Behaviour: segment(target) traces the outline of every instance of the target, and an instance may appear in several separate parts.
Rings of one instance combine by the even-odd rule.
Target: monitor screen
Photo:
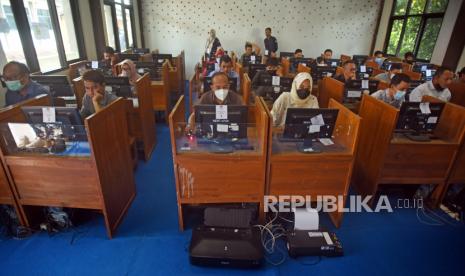
[[[74,93],[71,85],[68,80],[68,77],[63,75],[31,75],[30,78],[45,87],[50,93],[51,97],[73,97]]]
[[[266,70],[266,65],[264,64],[249,64],[249,68],[248,73],[250,79],[253,80],[254,77],[258,71],[262,71]]]
[[[195,112],[196,136],[200,138],[214,139],[223,138],[239,138],[237,139],[247,138],[247,129],[248,107],[239,105],[195,105]]]
[[[171,63],[172,59],[172,54],[152,54],[153,62],[158,64],[161,65],[168,59]]]
[[[404,102],[401,107],[400,110],[396,128],[396,132],[402,132],[424,134],[426,133],[429,134],[433,132],[436,126],[439,121],[442,111],[446,103],[431,103],[427,102],[423,103],[417,102]]]
[[[287,110],[283,138],[295,139],[316,138],[331,138],[338,114],[338,109],[322,109],[300,108],[288,108]]]
[[[123,53],[119,53],[118,56],[121,61],[126,60],[124,59],[128,59],[134,61],[139,61],[139,60],[141,56],[142,55],[138,54],[133,53],[135,54]]]

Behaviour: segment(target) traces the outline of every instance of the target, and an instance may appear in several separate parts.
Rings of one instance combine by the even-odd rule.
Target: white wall
[[[186,68],[188,75],[192,74],[195,63],[199,61],[204,49],[208,31],[212,28],[216,29],[218,37],[226,50],[232,50],[242,55],[245,41],[255,41],[263,48],[264,29],[270,26],[273,30],[273,35],[277,37],[279,46],[278,51],[292,51],[298,48],[302,48],[306,57],[317,57],[325,48],[332,48],[336,56],[343,54],[365,54],[369,52],[379,12],[381,0],[304,0],[300,1],[284,0],[251,1],[245,0],[225,1],[206,0],[202,1],[188,0],[169,1],[165,0],[142,0],[144,35],[146,46],[152,49],[159,49],[161,53],[167,53],[178,54],[181,50],[185,50],[186,58]]]

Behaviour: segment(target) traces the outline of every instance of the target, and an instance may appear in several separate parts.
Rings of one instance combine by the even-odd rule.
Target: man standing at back
[[[278,44],[277,39],[273,36],[271,36],[271,28],[269,27],[265,29],[265,33],[266,37],[264,40],[265,48],[265,56],[275,56],[276,53],[278,49]]]

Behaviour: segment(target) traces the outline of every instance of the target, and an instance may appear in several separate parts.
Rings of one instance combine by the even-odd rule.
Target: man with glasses
[[[46,88],[34,81],[30,79],[30,72],[28,68],[25,64],[15,61],[11,61],[4,66],[3,70],[3,74],[2,81],[6,87],[7,91],[5,95],[5,106],[13,105],[26,100],[37,96],[43,94],[49,94]]]
[[[356,65],[354,61],[352,60],[348,60],[343,63],[343,73],[335,75],[334,78],[335,79],[344,83],[345,83],[350,80],[356,79]]]

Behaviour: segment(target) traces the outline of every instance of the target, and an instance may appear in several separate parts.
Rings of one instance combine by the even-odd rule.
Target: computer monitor
[[[384,70],[389,71],[393,63],[394,64],[400,64],[402,67],[402,64],[398,62],[386,61],[382,64],[381,69]]]
[[[247,130],[248,108],[247,106],[237,105],[195,105],[195,114],[196,134],[197,138],[210,140],[215,139],[223,139],[227,140],[234,139],[243,139],[247,138]]]
[[[428,69],[426,70],[421,72],[422,74],[421,80],[425,82],[426,81],[431,81],[433,78],[436,72],[436,69]]]
[[[113,74],[110,64],[104,60],[98,61],[94,60],[96,61],[91,61],[87,62],[84,64],[84,68],[88,70],[98,70],[104,74],[106,76],[112,76]],[[82,75],[84,71],[80,70],[79,71],[80,75]]]
[[[150,53],[150,49],[148,48],[133,48],[133,53],[138,54],[146,54]]]
[[[338,59],[328,59],[324,61],[327,66],[333,67],[337,67],[341,65],[341,61]]]
[[[249,64],[249,68],[248,73],[250,79],[253,80],[254,77],[258,71],[262,71],[266,70],[266,65],[264,64]]]
[[[152,54],[153,61],[161,66],[165,61],[167,58],[171,63],[172,61],[172,54]]]
[[[204,80],[204,92],[210,91],[211,90],[212,78],[213,77],[205,77]],[[229,77],[229,85],[230,85],[229,89],[233,91],[237,92],[237,78],[233,78]]]
[[[262,60],[262,56],[256,55],[252,55],[250,56],[243,56],[242,59],[242,65],[245,66],[249,65],[250,64],[261,64]]]
[[[132,89],[128,77],[105,77],[105,90],[114,94],[119,97],[129,98],[133,96]]]
[[[321,79],[325,77],[330,77],[334,76],[336,71],[336,67],[322,66],[316,66],[314,71],[313,69],[312,72],[312,78],[315,80],[313,81]]]
[[[63,75],[31,75],[30,78],[45,87],[50,93],[51,97],[73,97],[74,93],[70,83],[67,76]]]
[[[134,61],[139,61],[139,60],[141,56],[140,54],[132,53],[134,54],[126,53],[119,53],[118,56],[121,61],[126,60],[124,59],[128,59]]]
[[[429,140],[428,138],[433,132],[441,116],[445,103],[431,103],[427,102],[423,103],[417,102],[403,102],[401,106],[395,132],[401,133],[405,133],[408,138],[421,141],[425,140]]]
[[[83,121],[77,108],[69,107],[52,107],[55,111],[55,123],[45,123],[48,124],[59,124],[64,136],[72,140],[76,140],[80,141],[87,140],[86,130],[83,124]],[[21,108],[24,114],[28,123],[33,124],[44,124],[43,117],[43,108],[51,108],[48,106],[26,106]]]
[[[289,58],[289,59],[294,57],[294,52],[280,52],[280,58]]]
[[[345,86],[344,93],[344,97],[343,101],[346,102],[355,102],[360,100],[362,95],[365,90],[368,90],[370,95],[378,90],[379,80],[369,80],[357,79],[355,80],[350,80],[346,81]]]
[[[425,83],[421,80],[411,80],[409,86],[409,87],[406,92],[406,100],[409,100],[409,96],[410,94],[415,88],[423,83]]]
[[[373,73],[373,68],[371,67],[367,67],[366,65],[362,64],[357,66],[357,77],[360,79],[368,79]]]
[[[139,62],[135,62],[135,64],[137,71],[139,75],[144,75],[145,73],[149,73],[150,77],[151,80],[158,81],[162,79],[161,70],[161,68],[156,63],[152,62],[147,62],[137,61]]]
[[[434,64],[428,63],[416,62],[412,68],[412,71],[421,73],[422,72],[426,72],[424,71],[436,69],[436,66]]]
[[[338,109],[318,108],[319,109],[307,108],[288,108],[287,110],[283,138],[286,139],[299,141],[299,140],[319,138],[331,138],[337,118],[338,113]]]
[[[366,61],[368,59],[368,55],[353,55],[352,59],[359,67],[359,65],[363,65]]]
[[[298,64],[301,64],[305,66],[310,67],[315,63],[315,60],[311,58],[294,58],[294,57],[290,59],[290,63],[293,64],[294,68],[296,68],[297,70]]]
[[[293,79],[291,78],[275,76],[268,75],[266,74],[261,74],[259,80],[259,86],[263,86],[270,87],[270,88],[264,90],[265,94],[261,95],[266,99],[264,100],[270,100],[273,102],[284,92],[288,92],[291,90],[292,84]]]

